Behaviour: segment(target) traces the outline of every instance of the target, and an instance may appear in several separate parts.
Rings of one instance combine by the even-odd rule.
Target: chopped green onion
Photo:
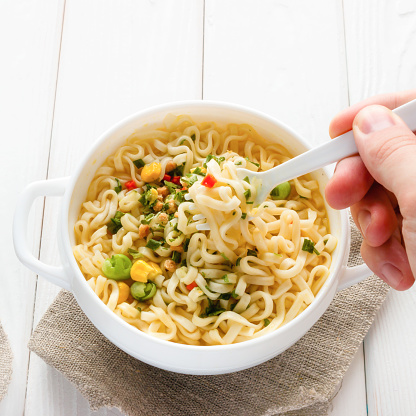
[[[155,215],[151,213],[149,214],[142,220],[141,219],[141,224],[149,224],[151,221],[155,216]]]
[[[236,262],[236,266],[239,266],[241,261],[241,260],[240,256],[239,258],[237,258]]]
[[[273,254],[278,257],[282,257],[282,254],[274,253]]]
[[[219,253],[225,260],[230,261],[228,257],[223,253]]]
[[[214,302],[210,299],[208,297],[208,305],[210,305],[206,308],[204,313],[199,316],[202,317],[216,316],[220,315],[223,312],[225,312],[225,309],[219,307],[219,303],[218,302]]]
[[[254,250],[248,249],[247,252],[247,256],[252,256],[257,257],[257,252]]]
[[[229,300],[231,297],[231,293],[224,293],[220,295],[218,299]]]
[[[246,160],[251,163],[258,167],[260,166],[260,164],[252,161],[247,157],[245,157]]]
[[[264,326],[267,327],[270,323],[269,319],[264,319]]]
[[[179,144],[180,145],[182,145],[186,140],[187,139],[183,139]]]
[[[190,136],[193,142],[194,141],[196,140],[196,137],[194,133]]]
[[[162,244],[162,242],[161,241],[157,241],[153,239],[149,239],[149,240],[146,245],[146,247],[152,249],[150,250],[155,250],[161,246]]]
[[[206,157],[205,163],[204,161],[203,167],[207,168],[207,163],[212,159],[213,159],[220,165],[225,159],[226,158],[222,156],[220,157],[210,154]]]
[[[136,250],[129,248],[128,250],[128,254],[129,254],[135,259],[140,259],[144,257],[144,255]]]
[[[242,213],[241,217],[242,219],[246,219],[247,215],[247,213]]]
[[[136,159],[138,160],[133,161],[134,164],[138,169],[143,167],[145,166],[145,162],[141,159]]]
[[[181,254],[179,252],[175,251],[172,254],[172,260],[176,263],[180,263],[181,261]]]
[[[188,251],[188,247],[190,242],[190,238],[187,238],[185,241],[183,246],[184,252]]]
[[[236,167],[237,166],[242,165],[242,161],[237,161],[239,162],[235,162]]]
[[[328,241],[328,239],[327,239],[325,240],[324,241],[325,246]]]
[[[250,184],[250,181],[248,176],[246,176],[243,180]]]
[[[228,277],[228,275],[226,274],[222,276],[222,280],[223,279],[225,283],[230,283]]]
[[[121,193],[122,187],[122,186],[118,178],[115,178],[115,180],[117,184],[117,185],[114,189],[114,191],[118,194],[120,191]]]
[[[246,201],[251,197],[251,190],[249,189],[245,191],[244,194]]]
[[[120,211],[116,211],[115,215],[107,225],[108,230],[111,234],[115,234],[119,231],[118,230],[122,228],[121,219],[121,217],[125,215],[126,214]]]
[[[305,239],[302,246],[302,250],[311,253],[315,253],[316,255],[320,255],[320,253],[316,250],[315,245],[311,240],[307,239]]]
[[[248,205],[254,204],[254,201],[247,201],[246,204],[250,204]]]
[[[236,299],[240,296],[237,294],[236,295],[235,289],[234,289],[231,294],[231,296],[235,299]]]

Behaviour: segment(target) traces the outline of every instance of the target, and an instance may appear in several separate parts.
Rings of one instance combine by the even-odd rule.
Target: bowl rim
[[[279,127],[307,149],[312,148],[301,135],[281,121],[261,111],[245,106],[228,102],[209,100],[185,100],[165,103],[140,110],[124,118],[99,135],[87,152],[83,156],[74,172],[70,177],[61,207],[60,236],[60,245],[66,256],[65,267],[70,280],[71,291],[79,304],[79,298],[74,290],[73,278],[77,279],[95,306],[98,313],[102,314],[123,327],[134,337],[139,339],[143,337],[149,341],[172,350],[186,350],[196,352],[235,350],[253,347],[258,344],[262,344],[276,337],[283,337],[296,326],[301,327],[303,322],[319,307],[337,281],[336,277],[345,266],[349,251],[350,233],[347,214],[344,210],[338,211],[340,224],[341,235],[346,236],[339,239],[337,246],[339,252],[336,264],[313,302],[301,313],[288,323],[267,334],[242,342],[223,345],[201,346],[182,344],[161,339],[148,334],[129,324],[108,308],[88,285],[86,280],[79,267],[73,254],[68,230],[70,202],[77,182],[84,168],[88,162],[107,139],[132,122],[139,123],[140,119],[162,112],[170,113],[189,106],[205,108],[232,110],[241,113],[247,113],[257,118],[262,119]],[[105,334],[110,341],[123,349],[122,344]],[[327,179],[332,175],[327,167],[323,169]],[[94,320],[88,316],[90,320]]]

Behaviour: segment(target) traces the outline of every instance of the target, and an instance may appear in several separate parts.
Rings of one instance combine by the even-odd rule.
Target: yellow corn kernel
[[[149,262],[148,265],[150,265],[153,269],[153,271],[149,273],[148,278],[151,279],[155,278],[156,277],[161,274],[162,274],[162,271],[158,264],[157,264],[153,262]]]
[[[146,165],[144,166],[141,173],[141,177],[143,181],[148,183],[151,182],[156,181],[159,177],[161,173],[162,168],[160,163],[154,162],[150,163],[152,164]]]
[[[130,288],[126,283],[122,282],[118,282],[117,284],[119,289],[119,295],[117,303],[118,304],[125,302],[128,298],[130,294]]]
[[[143,260],[137,260],[133,265],[131,269],[130,274],[131,278],[136,281],[145,283],[147,282],[149,273],[154,272],[154,268],[146,262]]]

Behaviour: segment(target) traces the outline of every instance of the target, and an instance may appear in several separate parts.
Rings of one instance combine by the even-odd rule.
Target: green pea
[[[270,194],[270,195],[273,200],[283,200],[287,198],[290,194],[291,190],[291,186],[289,182],[283,182],[272,190]]]
[[[134,298],[138,300],[143,301],[150,299],[155,295],[157,288],[156,284],[152,282],[142,283],[144,282],[134,282],[130,288],[130,292],[133,297]]]
[[[125,280],[130,278],[130,272],[132,265],[131,260],[126,256],[122,254],[117,254],[108,259],[104,261],[102,268],[102,270],[105,276],[110,279],[119,281],[121,280]]]

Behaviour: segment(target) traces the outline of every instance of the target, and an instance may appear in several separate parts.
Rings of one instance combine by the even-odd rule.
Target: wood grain
[[[344,2],[349,86],[351,102],[354,103],[375,94],[413,88],[416,84],[416,3],[412,1],[354,1]],[[416,289],[412,288],[405,293],[393,292],[389,294],[364,342],[367,389],[368,415],[414,415],[416,410],[416,360],[414,352],[416,348],[416,336],[414,328],[414,321],[416,314]]]
[[[203,1],[184,0],[169,2],[159,0],[146,2],[128,1],[100,1],[67,0],[58,79],[56,104],[48,176],[50,178],[65,176],[73,172],[84,152],[99,135],[117,121],[140,109],[164,102],[201,98],[202,88]],[[25,411],[25,415],[90,415],[87,403],[64,377],[48,366],[32,353],[29,372],[28,389]],[[41,259],[48,263],[59,262],[59,255],[56,249],[56,225],[59,200],[46,200],[42,242]],[[60,289],[41,278],[36,295],[35,325]],[[106,415],[109,411],[103,410],[95,414]]]
[[[34,300],[36,285],[36,275],[21,265],[14,254],[12,239],[12,219],[18,194],[29,182],[46,178],[53,113],[63,11],[63,1],[47,0],[37,4],[24,0],[5,0],[0,3],[0,54],[2,61],[0,68],[0,108],[1,142],[0,163],[2,175],[2,201],[0,205],[0,215],[2,219],[2,236],[0,240],[0,247],[2,270],[0,281],[0,315],[2,323],[10,341],[14,357],[12,380],[6,397],[0,404],[0,415],[23,415],[29,354],[27,346],[32,327]],[[43,199],[35,202],[30,216],[27,234],[30,248],[34,254],[38,256],[42,221]]]

